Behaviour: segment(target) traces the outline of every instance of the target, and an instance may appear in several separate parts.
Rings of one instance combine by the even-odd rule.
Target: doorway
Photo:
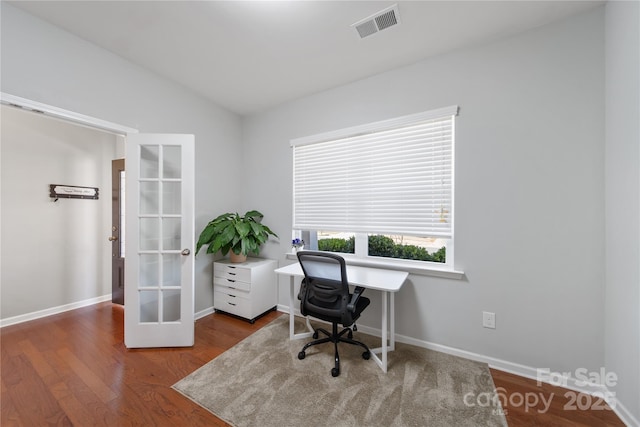
[[[124,137],[49,117],[43,114],[2,104],[2,170],[2,281],[2,326],[42,317],[44,311],[51,314],[111,299],[111,248],[106,239],[111,226],[111,160],[124,155]],[[48,189],[51,184],[98,188],[98,199],[56,199],[50,196]]]
[[[82,125],[69,127],[77,131],[92,132],[78,141],[99,140],[96,134],[116,138],[116,146],[121,144],[127,153],[107,152],[103,144],[91,144],[91,149],[97,151],[97,159],[92,162],[84,161],[85,146],[63,150],[61,160],[52,159],[59,145],[68,146],[68,136],[35,148],[19,143],[14,145],[23,158],[10,161],[16,171],[23,171],[10,180],[20,199],[38,203],[33,209],[25,209],[36,216],[25,221],[23,210],[17,208],[12,227],[19,235],[15,240],[29,246],[25,250],[11,251],[19,254],[30,253],[34,242],[38,242],[36,249],[47,256],[38,257],[38,268],[33,268],[32,259],[20,258],[30,264],[15,263],[23,275],[16,283],[35,283],[40,293],[71,300],[71,305],[84,306],[113,297],[113,280],[101,280],[112,273],[114,257],[126,262],[126,266],[116,263],[117,295],[124,289],[127,306],[125,310],[125,346],[130,347],[181,347],[194,345],[194,260],[191,252],[194,232],[194,135],[140,134],[132,129],[0,92],[0,100],[17,111],[22,110],[67,128],[69,121]],[[109,187],[115,174],[117,178],[116,205],[111,202],[90,205],[104,212],[90,212],[87,204],[47,202],[34,196],[48,182],[88,181],[87,172],[97,173],[95,180],[103,183],[97,187]],[[24,230],[36,230],[36,224],[63,233],[54,242],[56,249],[43,247],[42,231],[35,238],[25,238]],[[33,174],[34,152],[45,160],[34,168],[43,171],[54,165],[61,174],[54,181],[54,173]],[[120,168],[113,164],[116,174],[107,165],[115,158],[121,158],[124,153],[126,157],[130,176],[125,185],[124,165]],[[67,292],[78,288],[82,293],[98,291],[108,286],[112,293],[78,301],[79,292]],[[106,250],[104,236],[95,225],[96,217],[108,225],[111,251]],[[85,261],[92,257],[87,251],[91,247],[102,254],[102,265]],[[70,241],[78,241],[79,252],[69,255],[60,249],[60,241],[66,251]],[[60,274],[53,274],[43,263],[53,258],[52,254],[63,255],[52,262]],[[24,272],[46,272],[46,277],[24,281]],[[54,205],[63,220],[51,226],[50,216]],[[85,277],[77,273],[81,268],[96,277]],[[3,139],[3,182],[5,171],[5,148]],[[54,286],[53,280],[58,278],[62,286]],[[80,279],[72,283],[69,279],[75,275]],[[6,191],[3,187],[2,198],[4,203]],[[77,239],[68,238],[72,231]],[[53,306],[53,311],[65,308]],[[111,157],[105,165],[105,156]],[[15,207],[19,203],[7,203]]]

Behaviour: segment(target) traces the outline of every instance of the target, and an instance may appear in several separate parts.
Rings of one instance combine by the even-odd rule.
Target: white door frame
[[[89,116],[67,110],[46,104],[9,94],[0,91],[0,103],[33,112],[44,114],[48,116],[97,129],[119,135],[125,136],[128,134],[136,134],[140,132],[136,129],[132,128]]]

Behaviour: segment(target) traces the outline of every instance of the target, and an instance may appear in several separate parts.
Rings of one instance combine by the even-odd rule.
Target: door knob
[[[112,242],[118,240],[118,237],[116,236],[110,236],[109,235],[108,240]]]
[[[189,249],[186,249],[182,250],[181,254],[184,256],[186,256],[190,254],[190,250]]]

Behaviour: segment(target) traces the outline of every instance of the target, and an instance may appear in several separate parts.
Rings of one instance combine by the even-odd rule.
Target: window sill
[[[451,269],[434,267],[432,266],[419,266],[406,264],[401,261],[396,262],[383,260],[363,259],[349,256],[344,256],[347,265],[353,265],[383,268],[393,270],[407,271],[411,274],[418,275],[438,277],[450,279],[461,280],[464,278],[464,272]],[[293,260],[297,260],[297,254],[290,252],[286,254],[286,259]]]

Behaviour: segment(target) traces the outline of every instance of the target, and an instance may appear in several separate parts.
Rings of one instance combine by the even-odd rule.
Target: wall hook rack
[[[66,198],[89,199],[97,200],[99,197],[99,188],[95,187],[91,187],[77,186],[54,184],[50,184],[50,197],[55,199],[54,202],[56,202],[61,198]]]

